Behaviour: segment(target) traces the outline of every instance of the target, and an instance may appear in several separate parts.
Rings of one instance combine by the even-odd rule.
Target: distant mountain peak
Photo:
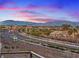
[[[30,22],[18,21],[11,20],[8,20],[0,22],[0,25],[18,25],[23,26],[21,25],[30,26],[61,26],[63,24],[69,24],[73,26],[77,26],[78,25],[79,27],[79,22],[75,22],[65,21],[56,21],[44,23],[36,23]]]

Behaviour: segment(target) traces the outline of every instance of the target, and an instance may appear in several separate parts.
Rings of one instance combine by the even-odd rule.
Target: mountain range
[[[5,21],[0,22],[0,25],[7,25],[12,26],[12,25],[25,26],[61,26],[63,24],[69,24],[75,26],[77,26],[78,25],[79,27],[79,22],[75,22],[65,21],[56,21],[44,23],[37,23],[31,22],[19,21],[7,20]]]

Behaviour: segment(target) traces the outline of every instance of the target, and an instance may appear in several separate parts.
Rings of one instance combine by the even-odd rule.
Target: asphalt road
[[[79,57],[79,54],[74,53],[67,51],[62,51],[57,49],[51,48],[37,44],[33,43],[30,43],[23,40],[28,40],[33,39],[35,38],[30,38],[26,36],[23,36],[21,35],[17,32],[13,33],[15,32],[10,32],[6,30],[7,31],[4,31],[0,32],[1,34],[1,40],[4,40],[2,39],[6,40],[12,40],[14,35],[15,36],[16,36],[18,41],[20,41],[20,43],[12,43],[18,45],[20,48],[23,48],[23,50],[27,50],[32,51],[36,53],[45,57],[50,57],[48,58],[55,57],[53,58],[57,57],[55,58],[63,57],[68,58],[66,57],[71,57],[71,58],[75,57]],[[9,43],[9,45],[13,44],[11,43]],[[7,41],[7,42],[8,42],[9,41]]]
[[[54,43],[59,45],[64,46],[71,48],[79,48],[79,43],[73,43],[65,41],[55,40],[56,39],[51,39],[40,37],[38,37],[38,38],[34,36],[30,36],[26,34],[27,35],[20,33],[20,35],[21,35],[34,40],[37,40],[45,42]]]

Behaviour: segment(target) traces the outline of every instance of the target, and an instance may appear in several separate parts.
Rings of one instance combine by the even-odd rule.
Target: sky
[[[0,0],[0,21],[10,20],[19,21],[34,22],[39,23],[43,23],[57,21],[66,21],[79,22],[79,0]]]

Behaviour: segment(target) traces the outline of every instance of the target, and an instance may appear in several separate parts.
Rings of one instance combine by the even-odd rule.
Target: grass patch
[[[54,48],[62,50],[68,50],[66,48],[58,45],[53,44],[49,44],[48,47]]]
[[[79,49],[72,49],[69,51],[76,53],[78,53],[79,55]]]

